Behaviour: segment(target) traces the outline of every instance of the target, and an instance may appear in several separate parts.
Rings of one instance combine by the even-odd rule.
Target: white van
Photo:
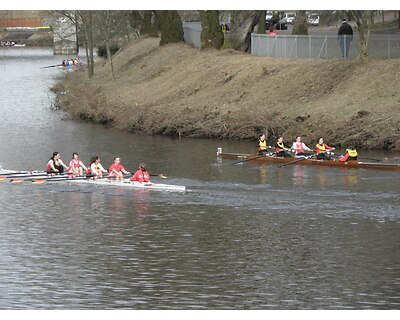
[[[319,24],[319,22],[320,18],[318,14],[309,14],[308,17],[307,21],[309,25],[316,26],[320,25]]]
[[[289,13],[284,13],[282,20],[284,22],[288,24],[293,24],[296,16],[296,13],[292,12],[287,12]]]
[[[273,15],[273,11],[266,11],[266,21],[268,21],[272,19]]]

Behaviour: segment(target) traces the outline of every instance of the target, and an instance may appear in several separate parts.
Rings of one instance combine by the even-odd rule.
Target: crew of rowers
[[[87,168],[79,158],[77,151],[72,154],[72,158],[68,167],[61,159],[60,152],[54,152],[52,157],[48,160],[46,172],[50,176],[61,174],[63,174],[65,169],[68,175],[72,178],[85,175],[94,179],[103,178],[104,174],[108,174],[104,178],[119,180],[124,180],[124,176],[132,173],[127,171],[122,164],[119,157],[114,157],[114,163],[109,168],[107,172],[100,162],[100,158],[97,156],[91,157],[89,169]],[[147,171],[144,163],[140,163],[139,168],[130,179],[130,181],[146,182],[150,182],[150,175]]]
[[[301,158],[305,159],[314,157],[319,160],[333,160],[331,151],[335,150],[335,148],[327,145],[321,137],[315,147],[315,155],[306,152],[306,151],[311,152],[313,151],[301,141],[301,136],[297,137],[295,141],[290,148],[284,144],[282,136],[278,137],[274,147],[268,146],[266,139],[265,134],[260,134],[257,146],[258,154],[263,155],[272,155],[276,157],[281,157],[290,158],[293,156],[286,152],[290,151],[295,153],[295,158]],[[346,154],[338,159],[338,161],[342,161],[357,160],[358,154],[356,148],[350,147],[346,150]],[[268,148],[275,148],[275,153],[271,154],[268,152]]]
[[[82,62],[77,58],[74,59],[72,58],[68,59],[64,59],[61,64],[61,66],[67,67],[68,66],[78,66],[82,65]]]

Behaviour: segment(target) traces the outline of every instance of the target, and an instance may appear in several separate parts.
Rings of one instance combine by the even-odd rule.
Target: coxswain
[[[77,152],[75,152],[72,154],[72,158],[69,164],[69,173],[70,173],[75,176],[82,176],[83,174],[83,170],[88,171],[88,169],[79,158],[79,156]]]
[[[324,143],[323,138],[320,138],[318,144],[316,144],[316,159],[321,160],[332,160],[332,157],[327,154],[327,151],[331,151],[336,149],[335,148],[327,145],[327,144]]]
[[[275,152],[276,157],[280,157],[291,158],[292,156],[285,151],[290,151],[290,148],[285,145],[283,141],[283,137],[281,136],[279,136],[277,141],[275,145],[276,154]]]
[[[133,176],[130,180],[131,181],[136,181],[142,183],[144,182],[149,183],[150,181],[150,175],[146,169],[145,163],[140,163],[139,165],[139,169],[135,172]]]
[[[95,179],[101,178],[103,177],[103,173],[107,173],[107,169],[106,171],[100,162],[100,158],[97,156],[95,156],[91,158],[90,163],[90,167],[86,174],[88,174],[92,175],[94,180]]]
[[[267,144],[265,134],[260,134],[259,139],[257,145],[258,154],[260,155],[264,155],[268,154],[268,150],[267,150],[269,146],[267,146]]]
[[[108,172],[108,176],[111,177],[115,177],[116,180],[122,180],[124,179],[123,174],[127,174],[131,173],[129,172],[121,165],[119,157],[114,157],[114,162],[110,167]]]
[[[348,147],[350,148],[346,149],[346,154],[342,157],[337,160],[341,161],[345,162],[346,161],[357,160],[358,155],[357,150],[353,147]]]
[[[64,167],[67,171],[68,169],[68,168],[61,159],[60,153],[58,152],[53,152],[53,155],[49,160],[47,164],[46,172],[48,175],[52,175],[61,174],[64,172]]]
[[[298,136],[292,146],[292,149],[295,150],[295,157],[298,158],[307,158],[311,156],[312,155],[304,152],[306,151],[313,151],[305,145],[301,140],[301,138],[302,137]]]

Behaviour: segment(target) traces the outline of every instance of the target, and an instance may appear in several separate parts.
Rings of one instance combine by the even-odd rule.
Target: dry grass
[[[296,60],[252,56],[231,50],[216,51],[212,50],[199,51],[183,43],[158,47],[159,39],[150,38],[137,40],[114,56],[116,80],[112,81],[107,63],[97,64],[93,79],[87,80],[84,72],[77,72],[67,76],[62,85],[69,91],[63,102],[66,110],[73,116],[111,124],[120,128],[143,134],[161,134],[234,139],[255,139],[258,133],[267,131],[270,140],[281,134],[289,141],[298,135],[304,136],[303,140],[312,145],[322,135],[330,144],[345,146],[352,144],[358,147],[383,149],[400,148],[400,92],[398,87],[400,82],[400,60],[372,61],[367,64],[352,61]]]

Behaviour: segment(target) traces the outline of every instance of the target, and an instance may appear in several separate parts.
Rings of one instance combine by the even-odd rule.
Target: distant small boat
[[[10,47],[25,47],[25,44],[16,43],[13,41],[1,41],[0,44],[1,46]]]

